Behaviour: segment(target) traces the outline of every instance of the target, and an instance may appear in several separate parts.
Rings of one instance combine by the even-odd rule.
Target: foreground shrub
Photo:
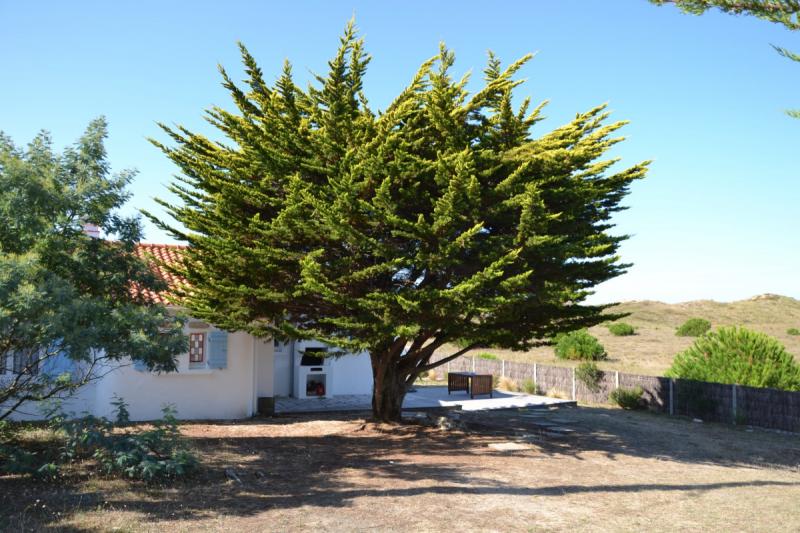
[[[723,327],[696,340],[693,346],[676,356],[667,376],[671,377],[730,384],[737,384],[755,387],[767,387],[786,390],[800,390],[800,366],[777,340],[765,334],[738,327]]]
[[[695,337],[702,335],[711,329],[711,324],[709,321],[701,318],[690,318],[679,327],[676,331],[676,336]]]
[[[590,334],[585,328],[556,336],[554,340],[556,341],[555,352],[557,358],[575,360],[597,360],[606,359],[607,355],[604,348],[595,337]]]
[[[608,329],[611,334],[617,336],[630,336],[635,334],[635,330],[633,326],[629,324],[623,322],[619,322],[608,325]]]
[[[638,386],[632,389],[620,388],[615,390],[610,393],[610,400],[624,409],[632,410],[644,408],[645,404],[642,397],[643,395],[643,389]]]
[[[584,361],[575,370],[575,375],[576,379],[582,382],[591,392],[596,393],[601,389],[600,384],[603,377],[603,373],[599,368],[596,363],[589,361]]]
[[[86,416],[81,418],[67,420],[63,415],[54,417],[49,424],[51,434],[58,437],[49,441],[37,439],[38,448],[22,441],[22,428],[9,438],[9,431],[5,431],[4,441],[0,441],[0,472],[28,474],[41,477],[57,477],[62,465],[90,459],[95,461],[101,473],[148,481],[168,479],[184,476],[196,467],[198,461],[188,450],[181,436],[174,408],[167,406],[162,411],[162,418],[151,423],[149,428],[142,430],[130,427],[127,405],[120,399],[115,399],[115,420],[111,421],[103,417]]]
[[[796,328],[792,327],[794,328],[790,328],[787,330],[787,334],[793,336],[800,336],[800,329]]]

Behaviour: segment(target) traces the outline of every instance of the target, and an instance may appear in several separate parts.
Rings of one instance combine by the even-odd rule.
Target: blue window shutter
[[[208,367],[214,369],[223,369],[227,368],[227,343],[228,333],[224,331],[213,331],[208,334]]]

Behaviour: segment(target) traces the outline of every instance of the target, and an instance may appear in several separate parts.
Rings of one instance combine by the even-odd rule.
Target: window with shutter
[[[190,366],[198,366],[205,362],[206,338],[206,333],[191,333],[189,340],[189,358]]]

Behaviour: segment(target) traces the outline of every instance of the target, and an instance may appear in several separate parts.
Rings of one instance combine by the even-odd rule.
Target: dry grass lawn
[[[662,375],[670,366],[675,355],[692,345],[694,338],[675,336],[675,329],[688,319],[694,317],[704,318],[710,321],[713,327],[736,325],[763,332],[777,338],[800,362],[800,337],[787,334],[788,328],[800,328],[800,301],[787,297],[771,295],[764,295],[747,300],[727,303],[705,300],[674,304],[651,301],[624,302],[609,311],[616,313],[631,313],[623,321],[636,327],[636,335],[621,337],[610,334],[605,324],[590,328],[590,332],[599,339],[609,354],[609,359],[599,364],[602,369],[649,375]],[[523,353],[506,350],[490,349],[485,351],[507,360],[556,364],[566,366],[572,363],[556,359],[552,347],[539,347]],[[451,347],[442,351],[443,356],[456,350]]]
[[[581,408],[553,410],[542,414],[512,411],[470,415],[467,432],[418,425],[384,426],[370,424],[357,416],[291,417],[232,423],[195,423],[183,427],[206,466],[190,480],[168,487],[154,487],[128,481],[88,479],[78,470],[58,484],[48,485],[8,476],[0,479],[0,530],[125,531],[352,531],[383,530],[558,531],[638,531],[652,529],[678,531],[800,531],[800,441],[799,436],[711,424],[697,424],[684,419],[613,409]],[[572,431],[561,437],[542,433],[549,423]],[[232,468],[241,484],[225,474]]]

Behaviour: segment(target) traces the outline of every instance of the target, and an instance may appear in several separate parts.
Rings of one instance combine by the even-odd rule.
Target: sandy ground
[[[800,436],[710,424],[638,412],[583,407],[555,409],[547,412],[519,411],[464,414],[465,428],[446,430],[425,425],[374,425],[355,415],[321,415],[229,423],[196,423],[183,427],[204,462],[204,469],[190,479],[165,488],[118,480],[87,479],[78,472],[56,485],[44,485],[13,477],[0,478],[0,530],[122,531],[432,531],[453,530],[512,531],[638,531],[649,529],[728,531],[800,531]]]

